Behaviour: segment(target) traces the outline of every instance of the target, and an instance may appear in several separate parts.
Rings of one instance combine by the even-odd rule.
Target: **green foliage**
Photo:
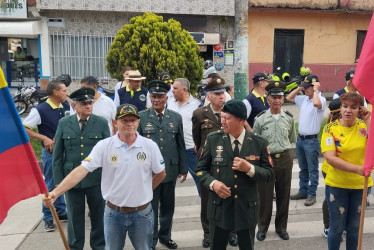
[[[42,147],[40,141],[35,139],[30,138],[30,140],[32,147],[34,151],[34,153],[37,159],[39,160],[41,159],[41,155]],[[37,132],[37,128],[33,129],[33,131]]]
[[[138,16],[131,19],[129,24],[124,25],[123,28],[118,31],[109,51],[108,51],[106,67],[111,76],[119,80],[123,79],[121,72],[124,67],[129,65],[138,70],[146,77],[148,82],[158,78],[159,73],[163,71],[168,71],[173,79],[181,77],[187,78],[191,83],[191,90],[194,92],[202,78],[203,70],[203,60],[199,55],[199,47],[189,33],[181,27],[180,23],[174,19],[170,19],[166,22],[163,21],[163,17],[152,13],[147,12],[142,16]]]

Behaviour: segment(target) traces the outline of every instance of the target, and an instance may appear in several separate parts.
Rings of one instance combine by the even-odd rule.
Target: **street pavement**
[[[64,248],[57,230],[53,232],[44,232],[44,224],[41,220],[41,197],[35,197],[19,203],[11,209],[6,220],[0,227],[0,250],[19,249],[19,250],[50,249],[63,250]],[[327,249],[326,239],[321,236],[323,228],[322,215],[322,203],[324,196],[324,185],[322,176],[320,176],[317,194],[317,203],[309,208],[303,205],[304,200],[296,201],[290,201],[290,207],[288,229],[290,240],[286,241],[282,240],[276,235],[274,225],[274,217],[273,217],[266,240],[262,242],[255,241],[255,249],[263,250],[272,249],[301,249],[306,250],[323,249]],[[176,206],[172,234],[172,239],[178,243],[180,249],[202,249],[201,244],[203,234],[200,222],[200,200],[193,180],[190,176],[184,184],[177,183],[176,194]],[[373,249],[374,241],[374,205],[368,207],[366,211],[363,241],[363,249]],[[296,193],[298,189],[298,165],[296,159],[293,167],[292,186],[291,194]],[[89,244],[89,230],[90,228],[89,217],[86,216],[86,238],[85,249],[90,249]],[[134,249],[127,238],[125,249]],[[165,246],[158,244],[156,249],[167,249]],[[62,223],[65,233],[67,223]],[[232,250],[237,248],[229,246],[227,249]],[[343,240],[341,249],[345,249]],[[369,200],[373,199],[370,195]]]

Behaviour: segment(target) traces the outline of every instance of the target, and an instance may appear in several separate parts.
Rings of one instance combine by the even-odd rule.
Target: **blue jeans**
[[[41,156],[44,168],[43,172],[45,180],[45,181],[48,191],[52,191],[55,187],[53,175],[52,164],[52,154],[43,148]],[[64,199],[64,195],[59,196],[54,203],[55,208],[58,215],[64,215],[67,213],[66,209],[66,205]],[[46,208],[42,202],[42,204],[43,220],[46,221],[53,220],[53,217],[49,208]]]
[[[196,185],[199,196],[200,196],[200,183],[198,178],[196,174],[197,159],[197,155],[194,151],[194,149],[188,149],[185,151],[186,155],[188,167],[188,170],[191,175],[193,178]]]
[[[106,206],[104,214],[104,230],[105,242],[106,244],[105,249],[110,250],[123,250],[125,245],[126,233],[128,232],[129,237],[131,242],[133,246],[136,250],[149,250],[152,245],[154,221],[154,215],[151,204],[149,204],[148,207],[143,210],[130,213],[124,213],[118,212]]]
[[[296,144],[296,151],[299,165],[300,169],[299,176],[299,194],[306,194],[310,197],[315,197],[317,188],[319,183],[319,170],[318,172],[319,165],[318,158],[320,151],[320,144],[317,138],[303,140],[298,136]]]
[[[359,228],[361,209],[362,196],[363,190],[361,189],[348,189],[338,188],[327,186],[326,185],[325,190],[329,213],[330,219],[330,224],[328,236],[328,250],[339,250],[341,241],[341,235],[345,229],[347,233],[346,238],[346,250],[357,250]]]

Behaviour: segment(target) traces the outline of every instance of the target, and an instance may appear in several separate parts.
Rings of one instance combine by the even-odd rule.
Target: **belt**
[[[306,140],[311,139],[318,138],[318,135],[317,134],[313,135],[302,135],[298,134],[298,135],[302,140]]]
[[[284,151],[279,153],[270,154],[272,158],[276,158],[277,159],[282,157],[289,151],[287,150]]]
[[[107,201],[106,205],[110,208],[116,211],[123,213],[130,213],[143,210],[149,205],[149,202],[143,205],[136,207],[120,207],[115,205],[108,201]]]

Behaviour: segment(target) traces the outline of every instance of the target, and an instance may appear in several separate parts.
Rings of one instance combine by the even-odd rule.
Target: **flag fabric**
[[[10,208],[17,203],[22,200],[47,192],[47,188],[40,170],[39,165],[35,156],[29,139],[23,126],[13,101],[2,70],[0,66],[0,224],[4,221]]]
[[[353,83],[357,90],[373,105],[374,103],[374,85],[373,81],[374,63],[374,16],[373,14],[361,52],[355,72],[353,79]],[[371,117],[369,133],[366,150],[364,165],[364,171],[366,176],[369,175],[374,166],[374,122]]]

